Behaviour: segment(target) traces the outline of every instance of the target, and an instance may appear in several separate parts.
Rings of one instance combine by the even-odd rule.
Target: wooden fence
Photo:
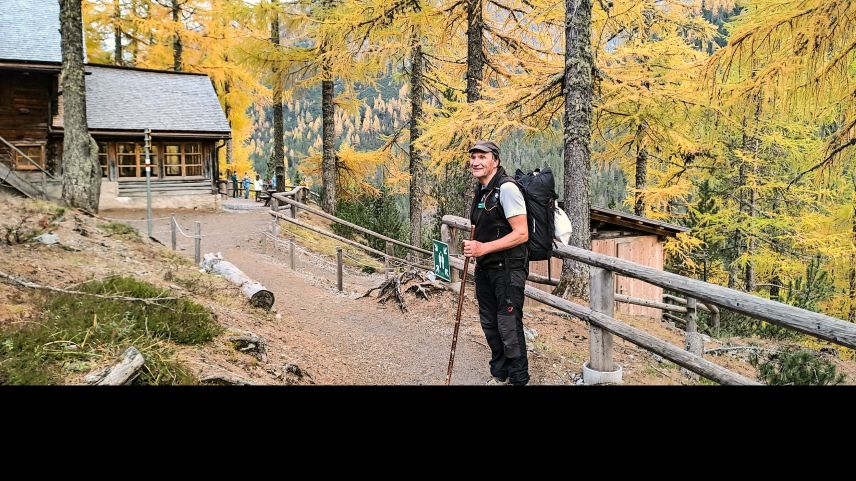
[[[554,248],[554,256],[578,261],[590,266],[590,307],[580,305],[529,286],[524,289],[526,296],[588,322],[590,331],[590,347],[588,369],[608,374],[616,369],[612,356],[612,336],[616,335],[644,349],[657,354],[699,375],[723,384],[755,385],[759,383],[717,365],[703,358],[703,343],[697,328],[697,314],[700,309],[708,312],[718,328],[720,308],[727,309],[851,348],[856,348],[856,325],[825,315],[787,305],[734,290],[586,250],[563,245]],[[430,269],[426,266],[394,256],[392,246],[398,246],[418,254],[431,255],[430,251],[400,241],[351,223],[301,202],[307,198],[308,189],[299,186],[287,192],[273,194],[271,215],[379,256]],[[684,314],[686,337],[685,350],[614,318],[614,302],[627,302]],[[385,253],[297,220],[300,209],[382,240],[386,243]],[[470,220],[454,216],[443,216],[440,237],[450,246],[450,262],[453,268],[453,283],[457,280],[464,263],[460,255],[460,232],[469,232]],[[647,300],[616,294],[614,287],[616,274],[640,280],[687,297],[681,298],[668,293],[663,298],[676,304]],[[554,284],[555,280],[531,274],[528,279],[534,282]],[[280,211],[288,209],[288,215]]]
[[[528,286],[525,290],[526,296],[590,322],[590,356],[589,367],[602,372],[611,372],[615,367],[612,358],[612,334],[616,335],[707,378],[725,384],[758,384],[753,381],[703,359],[703,344],[697,329],[697,311],[702,305],[718,320],[720,307],[851,348],[856,348],[856,325],[832,317],[769,300],[731,289],[644,266],[617,258],[570,246],[560,245],[554,249],[554,256],[578,261],[590,266],[590,307],[585,307]],[[645,302],[648,306],[686,313],[686,352],[612,317],[612,309],[615,301]],[[615,274],[634,278],[685,295],[686,299],[669,296],[674,300],[686,302],[684,307],[616,295],[614,290]],[[469,232],[470,220],[454,216],[444,216],[442,220],[448,242],[456,244],[456,231]],[[454,258],[452,266],[462,270],[463,262]]]

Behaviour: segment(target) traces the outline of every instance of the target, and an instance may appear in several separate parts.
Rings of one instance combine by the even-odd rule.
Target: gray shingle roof
[[[215,132],[229,134],[230,128],[210,80],[207,76],[125,69],[87,65],[85,70],[92,74],[86,76],[87,119],[90,130],[142,130],[149,127],[152,131],[189,132]]]
[[[61,63],[61,40],[59,28],[59,2],[55,0],[0,0],[0,59]]]

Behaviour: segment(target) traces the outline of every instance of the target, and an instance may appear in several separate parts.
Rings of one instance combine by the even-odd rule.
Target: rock
[[[282,367],[282,372],[283,382],[287,385],[291,385],[301,383],[307,383],[314,384],[311,374],[303,370],[297,365],[289,362]]]
[[[821,353],[830,355],[835,358],[839,358],[839,352],[836,348],[832,347],[824,347],[820,349]]]
[[[49,233],[44,233],[33,239],[46,245],[51,245],[55,244],[59,242],[59,238],[57,235]]]
[[[279,313],[278,312],[275,316],[275,319],[279,321],[280,320],[282,320],[282,315]]]
[[[538,334],[536,330],[524,326],[523,331],[524,329],[524,334],[527,341],[533,341]]]
[[[665,359],[661,356],[655,353],[651,353],[651,355],[652,359],[658,363],[662,363],[665,362]]]
[[[237,336],[232,336],[228,338],[228,341],[232,343],[233,347],[237,350],[254,356],[261,361],[266,361],[267,357],[266,352],[266,341],[253,333],[247,332],[245,334]]]

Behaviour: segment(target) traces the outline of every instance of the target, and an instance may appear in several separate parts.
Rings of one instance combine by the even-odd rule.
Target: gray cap
[[[478,140],[469,150],[469,152],[477,151],[486,152],[492,152],[498,159],[500,156],[500,152],[498,146],[494,143],[490,141],[482,140]]]

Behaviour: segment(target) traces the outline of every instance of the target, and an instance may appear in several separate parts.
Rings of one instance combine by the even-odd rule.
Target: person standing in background
[[[242,181],[244,192],[244,198],[247,199],[249,198],[249,193],[252,182],[248,174],[246,172],[243,177]]]

